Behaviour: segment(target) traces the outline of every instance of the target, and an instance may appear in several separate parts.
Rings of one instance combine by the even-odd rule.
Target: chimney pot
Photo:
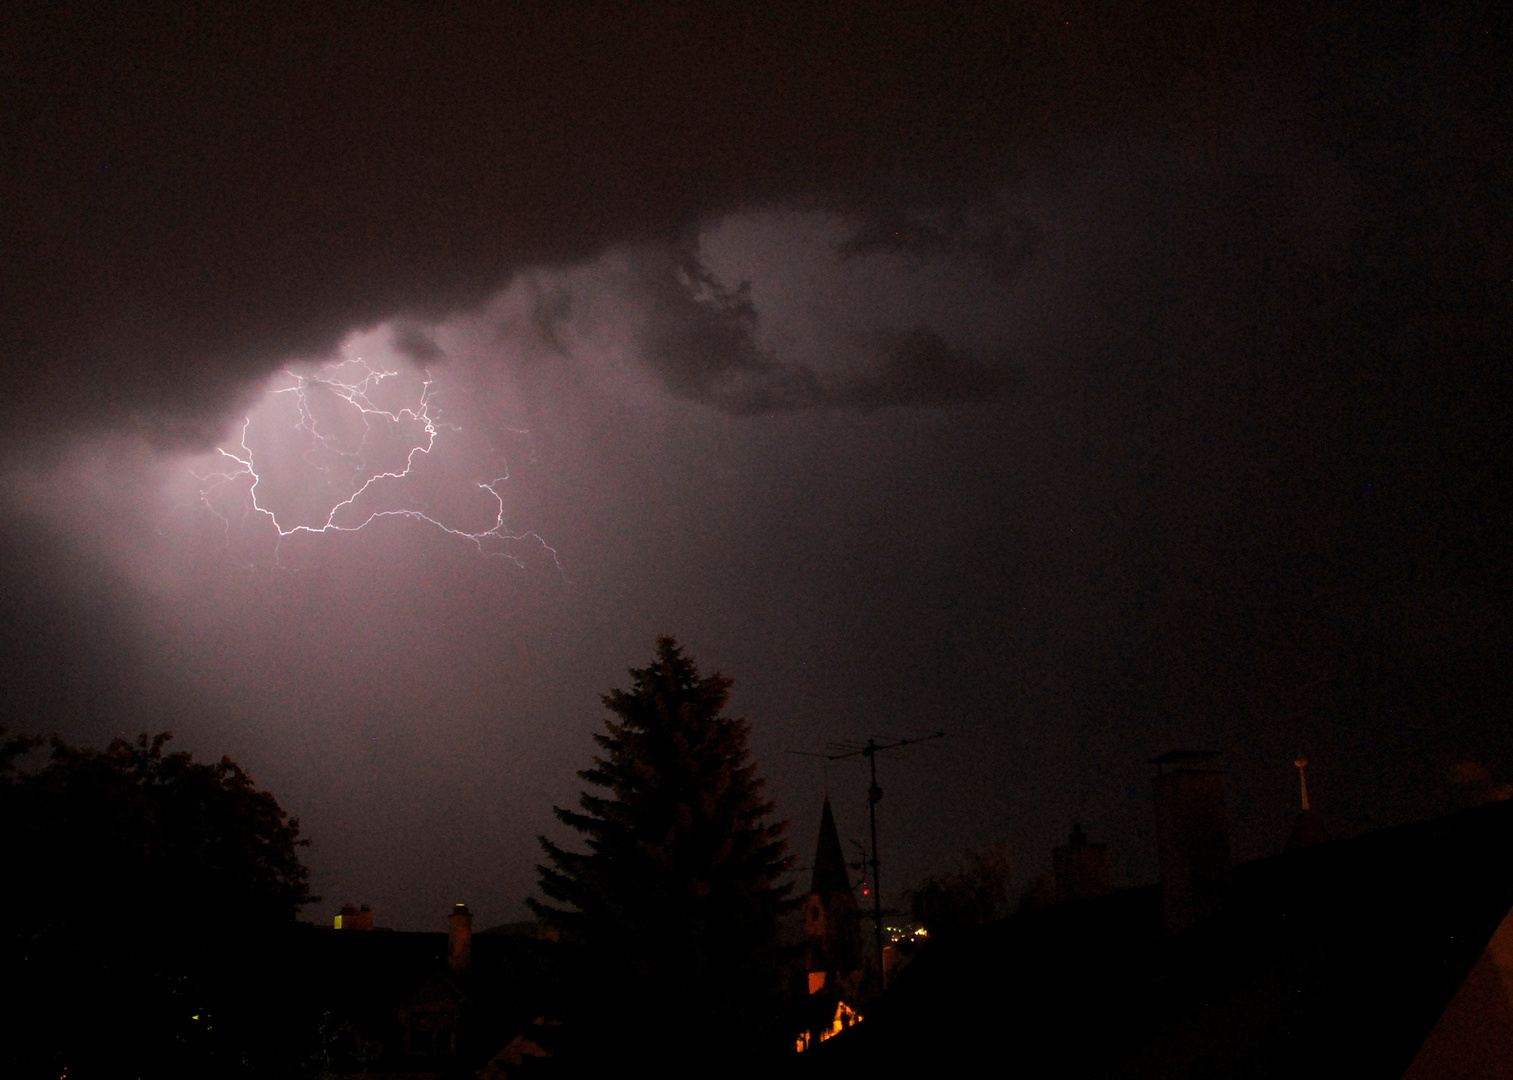
[[[1219,912],[1227,899],[1230,882],[1230,852],[1223,771],[1209,763],[1219,755],[1205,752],[1175,751],[1153,760],[1159,771],[1153,782],[1158,852],[1166,931],[1182,931]]]
[[[338,930],[374,930],[374,914],[371,908],[365,904],[359,908],[349,904],[343,906],[334,920],[334,928]]]
[[[462,976],[468,975],[471,963],[471,935],[472,917],[466,905],[458,902],[448,917],[448,966],[453,973]]]
[[[1062,903],[1105,895],[1111,891],[1107,846],[1102,843],[1090,843],[1080,825],[1075,825],[1067,844],[1052,850],[1055,903]]]

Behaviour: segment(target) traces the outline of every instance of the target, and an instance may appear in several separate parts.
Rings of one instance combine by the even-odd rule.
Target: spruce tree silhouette
[[[732,681],[718,674],[702,677],[674,639],[662,636],[653,665],[631,670],[632,690],[613,690],[602,698],[612,715],[595,739],[604,754],[579,776],[606,794],[582,793],[579,812],[555,808],[560,820],[586,837],[587,853],[573,852],[541,838],[550,865],[539,867],[541,892],[565,906],[529,901],[537,916],[561,934],[579,993],[579,1052],[622,1055],[644,1046],[658,1063],[676,1070],[760,1046],[781,1006],[779,922],[794,905],[781,878],[786,866],[786,822],[770,822],[775,807],[761,795],[763,785],[749,756],[747,720],[721,716]]]
[[[294,927],[298,907],[311,901],[298,824],[233,761],[197,762],[187,753],[164,753],[167,734],[113,742],[103,750],[74,747],[54,737],[45,766],[27,771],[19,766],[41,739],[8,736],[0,727],[0,866],[9,877],[0,894],[0,920],[7,929],[0,947],[0,973],[8,986],[24,988],[0,1017],[0,1074],[8,1076],[290,1076],[303,1061],[307,1031],[290,977],[273,963],[274,946]]]

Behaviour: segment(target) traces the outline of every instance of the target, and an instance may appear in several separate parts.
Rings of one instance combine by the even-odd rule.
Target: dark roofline
[[[1180,934],[1165,934],[1159,884],[1011,917],[957,938],[934,941],[914,960],[864,1022],[801,1057],[798,1071],[846,1069],[883,1077],[959,1072],[1013,1048],[1013,1072],[1026,1080],[1066,1076],[1178,1076],[1216,1079],[1238,1075],[1400,1078],[1513,904],[1513,803],[1504,803],[1260,859],[1236,868],[1230,904],[1221,914]]]

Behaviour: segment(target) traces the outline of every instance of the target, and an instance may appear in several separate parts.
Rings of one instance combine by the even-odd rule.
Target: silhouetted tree
[[[965,928],[985,923],[1000,915],[1008,896],[1007,886],[1011,868],[1007,854],[1002,848],[990,847],[967,853],[964,864],[955,872],[927,879],[908,896],[913,919],[924,925],[931,937],[955,933]]]
[[[673,639],[662,637],[652,666],[631,670],[632,690],[613,690],[602,698],[612,715],[596,740],[604,753],[580,776],[605,794],[582,793],[579,812],[557,808],[558,819],[586,837],[587,852],[573,852],[541,838],[551,865],[540,867],[542,893],[566,907],[530,901],[536,915],[560,932],[578,967],[584,1022],[600,1047],[618,1056],[635,1047],[650,1055],[639,1060],[675,1067],[717,1047],[727,1057],[756,1044],[779,1008],[779,919],[794,906],[780,878],[786,867],[785,822],[775,822],[749,754],[747,721],[721,716],[732,681],[718,674],[703,678]]]
[[[228,757],[209,764],[163,750],[168,734],[111,743],[104,751],[73,747],[54,737],[46,765],[28,772],[18,766],[40,739],[8,739],[0,747],[0,861],[8,885],[0,893],[0,920],[7,935],[0,949],[7,985],[20,992],[4,1015],[0,1052],[6,1075],[132,1076],[291,1074],[290,1027],[279,1014],[282,987],[261,962],[260,946],[270,933],[292,927],[299,906],[308,901],[308,873],[298,857],[298,825]]]

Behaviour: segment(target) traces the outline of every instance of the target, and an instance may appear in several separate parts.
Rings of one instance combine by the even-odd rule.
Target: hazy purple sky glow
[[[84,26],[33,12],[3,33],[21,155],[6,173],[17,206],[4,322],[12,410],[3,448],[6,723],[87,741],[166,728],[197,755],[231,754],[303,822],[322,920],[343,902],[370,902],[385,925],[428,930],[460,899],[486,923],[521,918],[552,805],[574,800],[608,690],[668,632],[727,676],[804,866],[827,782],[844,840],[864,835],[861,770],[784,753],[944,727],[954,736],[884,765],[881,827],[888,899],[975,845],[1006,843],[1024,882],[1075,821],[1110,844],[1121,881],[1153,877],[1145,759],[1178,744],[1222,746],[1230,770],[1237,853],[1254,858],[1280,846],[1303,753],[1317,805],[1342,834],[1451,807],[1457,761],[1509,775],[1506,405],[1508,127],[1490,82],[1509,37],[1475,13],[1391,16],[1334,10],[1204,17],[1172,4],[1135,19],[1069,5],[876,16],[849,9],[710,19],[672,4],[641,14],[359,18],[353,11],[161,24],[126,9]]]

